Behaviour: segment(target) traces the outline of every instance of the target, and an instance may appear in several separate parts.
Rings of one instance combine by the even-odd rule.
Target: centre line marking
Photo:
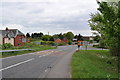
[[[18,63],[5,68],[1,69],[0,70],[1,71],[14,67],[22,64],[33,60],[35,59],[33,58],[19,63]]]

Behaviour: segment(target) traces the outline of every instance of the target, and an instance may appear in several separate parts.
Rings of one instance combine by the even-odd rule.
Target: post
[[[87,46],[85,46],[86,49],[84,50],[87,50]]]
[[[78,45],[78,52],[80,49],[80,45]]]

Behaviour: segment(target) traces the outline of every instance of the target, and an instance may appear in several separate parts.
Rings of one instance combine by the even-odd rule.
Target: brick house
[[[9,43],[13,45],[14,46],[23,46],[26,42],[30,42],[30,40],[28,39],[26,39],[25,35],[20,31],[17,29],[10,29],[6,28],[6,30],[0,30],[0,36],[2,37],[0,41],[0,43],[1,45],[5,43]]]
[[[57,43],[61,43],[62,41],[62,40],[58,38],[59,39],[55,39],[54,42]]]
[[[65,38],[62,40],[58,38],[59,39],[55,39],[54,42],[57,43],[63,43],[67,44],[68,43],[68,39],[66,38]]]
[[[66,38],[65,38],[61,41],[64,43],[68,43],[68,39]]]

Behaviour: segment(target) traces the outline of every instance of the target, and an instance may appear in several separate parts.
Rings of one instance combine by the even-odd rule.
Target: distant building
[[[83,36],[83,41],[86,41],[93,40],[94,37],[92,36]]]
[[[57,43],[61,43],[62,41],[62,40],[58,38],[59,39],[55,39],[54,42]]]
[[[68,39],[66,38],[65,38],[61,41],[64,43],[68,43]]]
[[[22,32],[17,29],[10,29],[6,28],[6,30],[0,30],[0,36],[1,38],[0,43],[1,45],[5,43],[9,43],[13,45],[14,46],[21,46],[25,44],[23,43],[29,42],[31,41],[27,38],[25,36]]]
[[[57,43],[63,43],[67,44],[68,43],[68,39],[66,38],[65,38],[62,40],[58,38],[59,39],[55,39],[54,42]]]

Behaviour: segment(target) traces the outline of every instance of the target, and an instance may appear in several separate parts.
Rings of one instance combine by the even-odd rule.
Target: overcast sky
[[[31,32],[29,33],[36,32],[42,32],[47,35],[48,31],[51,35],[59,33],[64,33],[70,31],[71,31],[75,34],[79,34],[79,33],[85,36],[89,36],[92,35],[90,29],[89,25],[88,24],[88,20],[90,17],[90,13],[95,13],[97,10],[98,4],[97,6],[96,0],[23,0],[25,1],[17,0],[3,0],[2,5],[1,3],[2,7],[1,6],[0,8],[2,8],[2,15],[0,15],[0,18],[2,18],[2,22],[0,19],[0,25],[1,25],[0,29],[5,29],[5,27],[12,28],[16,29],[16,28],[20,30],[24,33]],[[0,12],[1,14],[1,10]]]

